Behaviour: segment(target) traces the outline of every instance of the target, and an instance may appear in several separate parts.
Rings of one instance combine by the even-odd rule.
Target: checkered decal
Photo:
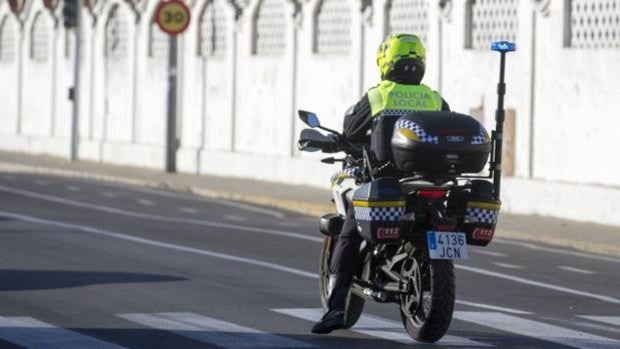
[[[488,136],[485,129],[482,127],[480,127],[478,135],[474,136],[471,141],[471,144],[474,145],[483,144],[488,142]]]
[[[466,212],[465,219],[465,223],[477,223],[492,224],[496,224],[499,211],[480,208],[471,207],[467,207]]]
[[[356,178],[359,174],[361,170],[359,167],[347,167],[333,174],[330,180],[331,183],[333,184],[340,179],[347,178]]]
[[[417,124],[415,122],[408,120],[400,120],[396,123],[395,128],[396,130],[401,129],[407,129],[411,131],[416,134],[420,138],[420,142],[434,144],[439,144],[439,137],[428,134]]]
[[[396,221],[403,215],[405,211],[405,207],[354,207],[356,220],[363,221],[378,221],[385,222],[387,221],[392,222]]]

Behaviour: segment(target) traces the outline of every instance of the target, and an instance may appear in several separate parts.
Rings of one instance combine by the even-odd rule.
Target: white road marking
[[[185,207],[182,207],[178,209],[181,210],[179,211],[186,213],[193,214],[197,214],[199,211],[197,209]]]
[[[478,254],[487,255],[495,257],[503,258],[508,257],[508,255],[503,253],[491,251],[484,250],[478,249],[472,249],[471,251]]]
[[[278,211],[260,207],[238,202],[229,201],[225,199],[219,199],[202,196],[198,197],[190,195],[186,195],[181,193],[172,192],[143,187],[122,187],[124,188],[139,192],[148,193],[164,197],[184,199],[194,201],[211,203],[223,206],[232,207],[251,212],[259,213],[281,219],[285,217],[283,213]]]
[[[514,314],[523,315],[529,315],[534,313],[510,308],[491,305],[485,304],[466,301],[456,299],[458,300],[454,301],[458,304],[474,307],[482,308],[484,309],[500,311]]]
[[[593,275],[597,273],[589,270],[587,270],[578,268],[567,266],[559,266],[559,269],[580,274]]]
[[[8,192],[15,194],[62,204],[75,207],[92,209],[104,212],[143,219],[168,222],[190,224],[219,228],[254,232],[299,239],[304,240],[323,243],[323,238],[318,236],[314,236],[270,229],[261,228],[231,224],[184,218],[180,218],[168,217],[151,214],[134,212],[106,206],[71,200],[19,189],[12,188],[0,185],[0,191]]]
[[[113,198],[117,197],[117,194],[116,194],[112,192],[100,192],[99,194],[104,197],[109,198]]]
[[[620,304],[620,299],[609,296],[592,293],[560,286],[542,282],[540,282],[524,278],[487,270],[463,265],[455,265],[455,268],[475,273],[489,276],[529,285],[553,290],[569,294],[590,298],[595,299],[614,304]]]
[[[583,349],[617,349],[620,345],[620,341],[613,339],[561,327],[536,321],[513,316],[499,313],[487,312],[468,312],[458,311],[454,313],[453,317],[460,320],[495,329],[537,339],[560,344],[574,348]]]
[[[524,269],[524,267],[519,265],[514,264],[504,263],[495,262],[493,264],[502,268],[511,269]]]
[[[241,222],[242,221],[246,221],[247,219],[243,217],[234,215],[226,215],[222,218],[233,221],[237,221]]]
[[[72,331],[62,328],[56,327],[41,321],[28,317],[0,317],[0,338],[6,341],[31,349],[75,349],[79,348],[108,349],[122,349],[123,347]]]
[[[616,258],[612,257],[596,255],[587,253],[547,247],[536,245],[538,244],[501,239],[494,239],[493,242],[496,243],[522,247],[534,250],[548,252],[573,256],[609,262],[620,263],[620,258]]]
[[[82,189],[78,186],[70,185],[66,185],[65,188],[69,191],[76,192],[80,192]]]
[[[11,218],[29,222],[42,224],[69,229],[73,229],[87,233],[114,238],[118,239],[177,251],[190,253],[237,262],[262,267],[287,273],[314,279],[318,279],[317,272],[311,272],[273,263],[223,253],[163,242],[105,230],[92,227],[37,218],[25,215],[18,214],[0,211],[0,216],[11,217]]]
[[[229,349],[307,348],[316,347],[311,344],[275,335],[212,318],[192,313],[157,313],[155,314],[120,314],[116,316],[156,329],[167,331],[198,341]]]
[[[279,226],[290,227],[297,227],[301,226],[301,224],[297,222],[283,221],[278,222],[274,223]]]
[[[578,317],[590,320],[604,323],[613,325],[618,326],[620,327],[620,316],[578,316]]]
[[[46,186],[51,184],[52,183],[48,180],[36,179],[34,182],[39,185]]]
[[[402,343],[407,344],[413,344],[417,343],[404,330],[402,323],[370,315],[363,315],[351,330],[358,333],[370,336]],[[321,308],[295,308],[291,309],[272,309],[272,311],[282,314],[301,319],[314,322],[319,320],[322,316],[323,312]],[[443,348],[444,347],[492,347],[492,345],[475,341],[467,338],[459,337],[450,335],[446,335],[434,345],[439,345]]]
[[[153,206],[156,204],[153,201],[145,199],[138,199],[137,202],[142,205],[147,206]]]

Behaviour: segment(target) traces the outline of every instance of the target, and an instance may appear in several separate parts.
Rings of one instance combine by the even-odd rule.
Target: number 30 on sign
[[[180,0],[163,0],[158,5],[155,14],[155,20],[161,30],[171,35],[177,35],[183,32],[188,26],[190,22],[190,9]]]

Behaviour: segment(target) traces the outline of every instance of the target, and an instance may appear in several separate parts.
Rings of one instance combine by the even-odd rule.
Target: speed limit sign
[[[159,2],[155,14],[155,20],[161,30],[171,35],[176,35],[182,33],[188,26],[190,22],[190,9],[180,0],[167,0]]]

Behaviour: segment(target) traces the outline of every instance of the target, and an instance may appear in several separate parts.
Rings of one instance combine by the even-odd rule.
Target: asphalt
[[[316,218],[295,211],[191,193],[193,186],[175,187],[161,178],[183,178],[187,175],[170,175],[129,168],[136,177],[116,177],[112,171],[124,169],[85,163],[68,164],[55,159],[60,165],[10,162],[3,158],[5,169],[0,178],[0,348],[298,348],[509,348],[559,348],[604,349],[620,348],[620,277],[617,271],[620,258],[549,245],[504,238],[495,239],[488,248],[470,248],[470,259],[456,263],[457,309],[447,338],[432,347],[410,341],[403,332],[396,306],[366,303],[364,321],[350,331],[341,331],[325,337],[308,333],[319,304],[316,271],[322,236],[316,231]],[[269,192],[267,184],[248,193]],[[187,176],[198,183],[210,178]],[[102,172],[87,172],[84,168],[92,166]],[[306,188],[316,196],[324,195],[317,190]],[[221,179],[219,190],[225,188],[226,179]]]
[[[128,184],[152,188],[168,189],[178,192],[191,193],[206,197],[244,203],[255,204],[316,217],[333,210],[330,191],[326,189],[245,179],[210,176],[202,174],[168,173],[158,170],[121,166],[85,161],[70,162],[61,158],[9,152],[0,152],[0,172],[43,174],[69,178],[93,179],[107,182]],[[570,248],[571,249],[620,257],[620,227],[602,225],[591,222],[582,222],[532,215],[519,215],[502,212],[496,236],[502,238]]]

